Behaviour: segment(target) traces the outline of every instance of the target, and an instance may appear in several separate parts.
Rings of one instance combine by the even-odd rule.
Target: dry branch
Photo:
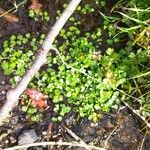
[[[76,8],[80,2],[82,0],[71,0],[71,1],[66,9],[62,14],[58,20],[56,22],[49,33],[48,34],[44,42],[39,50],[37,54],[37,56],[32,65],[26,72],[16,87],[12,89],[7,92],[7,97],[6,102],[0,111],[0,125],[2,125],[6,117],[9,116],[9,112],[16,106],[17,106],[19,97],[23,92],[26,88],[31,80],[35,75],[43,64],[45,64],[47,60],[47,55],[50,49],[54,48],[53,47],[52,45],[55,39],[58,35],[60,31],[63,27]]]

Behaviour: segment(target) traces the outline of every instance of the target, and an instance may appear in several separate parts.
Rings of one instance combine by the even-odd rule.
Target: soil
[[[72,131],[84,141],[88,144],[93,144],[99,147],[104,147],[108,150],[148,150],[150,146],[150,135],[146,134],[147,130],[140,119],[129,110],[126,106],[122,106],[117,112],[105,113],[97,124],[93,124],[85,118],[83,119],[77,119],[77,115],[73,113],[68,114],[63,121],[58,124],[50,122],[48,118],[49,118],[52,110],[46,110],[44,113],[46,119],[39,123],[32,123],[26,120],[26,116],[21,112],[19,110],[20,105],[14,109],[9,122],[4,125],[0,127],[0,149],[2,149],[13,146],[18,145],[19,140],[24,133],[28,133],[29,130],[34,130],[37,136],[36,140],[37,142],[46,141],[66,141],[70,142],[76,140],[66,131],[66,127]],[[2,47],[1,45],[2,41],[7,39],[10,35],[15,34],[23,34],[27,32],[34,33],[38,31],[47,33],[55,22],[56,14],[56,10],[61,8],[64,3],[63,1],[51,0],[43,1],[41,0],[44,9],[46,9],[51,15],[51,21],[47,23],[45,22],[36,23],[27,16],[29,1],[25,6],[19,7],[15,14],[19,18],[19,22],[13,23],[0,18],[0,52]],[[9,84],[9,77],[4,75],[2,70],[0,68],[0,108],[5,102],[7,90],[11,88]],[[84,21],[82,28],[82,31],[90,31],[97,27],[97,18],[98,14],[95,14],[95,16],[91,16],[85,15],[83,19]],[[34,148],[27,148],[30,149],[60,149],[64,149],[80,150],[84,148],[74,147],[70,148],[66,146],[60,146],[48,147],[44,147]],[[4,9],[8,10],[12,8],[12,4],[10,0],[6,1],[2,0],[0,2],[0,6],[3,6]],[[109,3],[111,1],[108,1],[108,8],[106,8],[105,12],[109,13],[110,8],[114,5],[116,1]],[[82,3],[93,3],[89,0],[86,0]],[[105,50],[108,46],[104,43],[103,47]],[[87,19],[90,19],[91,24],[87,24]],[[107,37],[107,33],[104,33],[104,39],[108,38]],[[124,46],[121,44],[115,46],[117,47]],[[16,2],[22,2],[20,0]]]

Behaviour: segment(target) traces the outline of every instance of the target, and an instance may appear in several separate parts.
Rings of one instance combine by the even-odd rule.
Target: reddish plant
[[[39,91],[36,91],[38,90],[31,88],[27,88],[29,89],[26,89],[25,93],[26,93],[28,97],[32,100],[32,104],[33,106],[38,108],[41,109],[45,108],[49,105],[47,105],[47,100],[48,96],[44,94]]]
[[[31,0],[31,5],[29,7],[30,10],[33,10],[38,13],[39,12],[41,11],[42,5],[42,4],[37,1],[39,0]]]

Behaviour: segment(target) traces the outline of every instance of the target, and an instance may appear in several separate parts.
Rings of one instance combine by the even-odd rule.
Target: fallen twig
[[[106,149],[108,142],[111,137],[118,127],[120,125],[117,125],[110,133],[106,140],[105,139],[104,148]]]
[[[144,122],[149,129],[150,127],[150,123],[148,123],[148,121],[144,118],[146,117],[141,116],[138,112],[127,103],[124,101],[122,101],[131,111],[144,121]]]
[[[144,145],[145,139],[147,135],[147,132],[146,132],[143,139],[139,150],[142,150]]]
[[[35,75],[43,64],[45,64],[47,60],[46,58],[49,51],[53,46],[52,45],[52,44],[62,28],[74,11],[80,2],[82,0],[72,0],[69,4],[65,11],[64,11],[60,17],[56,22],[47,36],[38,52],[37,56],[32,65],[26,72],[16,87],[12,89],[7,92],[7,97],[6,102],[2,108],[0,112],[0,125],[2,125],[6,117],[9,116],[9,112],[16,106],[17,106],[19,97],[23,92],[26,88],[31,80]]]
[[[64,129],[77,141],[82,144],[87,146],[87,144],[79,137],[72,131],[68,128],[65,126]]]
[[[71,142],[46,142],[34,143],[20,146],[16,146],[4,149],[5,150],[19,150],[25,148],[37,146],[43,146],[50,145],[55,146],[56,145],[65,146],[78,147],[82,147],[87,149],[102,150],[106,150],[103,148],[98,147],[91,145],[84,145],[75,141]]]

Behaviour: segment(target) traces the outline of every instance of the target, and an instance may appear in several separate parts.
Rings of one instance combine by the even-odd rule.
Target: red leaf
[[[35,107],[40,108],[38,109],[45,108],[49,105],[47,105],[47,101],[43,100],[32,100],[32,105]]]
[[[47,100],[45,100],[49,97],[48,96],[40,92],[35,89],[33,89],[27,88],[29,89],[25,89],[27,90],[25,91],[27,95],[32,101],[32,105],[35,107],[40,108],[38,109],[45,108],[49,105],[47,105]]]

